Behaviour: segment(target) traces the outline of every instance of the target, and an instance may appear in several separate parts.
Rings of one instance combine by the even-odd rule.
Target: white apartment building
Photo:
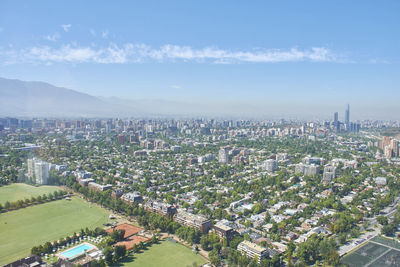
[[[218,156],[219,163],[226,164],[227,164],[229,160],[228,155],[228,150],[225,148],[220,148]]]
[[[49,163],[41,161],[40,159],[32,158],[27,160],[28,174],[28,178],[29,178],[34,182],[38,184],[46,184],[48,183],[49,173]]]
[[[262,165],[262,169],[268,171],[268,172],[272,172],[276,170],[277,170],[278,166],[278,164],[276,160],[272,159],[268,159],[264,161]]]
[[[35,180],[37,184],[47,184],[49,176],[49,164],[46,162],[36,162],[35,165]]]
[[[262,259],[269,256],[268,251],[267,249],[249,241],[245,240],[240,243],[239,244],[237,248],[240,252],[251,258],[258,257],[258,263],[260,263]]]

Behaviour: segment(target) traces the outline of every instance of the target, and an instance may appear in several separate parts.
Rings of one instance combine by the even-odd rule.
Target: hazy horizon
[[[318,117],[330,119],[334,112],[339,112],[339,118],[343,121],[345,107],[348,102],[352,106],[351,119],[399,119],[400,75],[400,57],[398,50],[400,39],[398,32],[400,3],[396,1],[387,1],[383,6],[371,1],[347,1],[331,2],[311,1],[305,3],[256,1],[252,3],[208,2],[199,3],[183,1],[168,3],[151,1],[119,4],[88,2],[64,5],[50,1],[1,1],[0,6],[0,77],[30,81],[41,81],[96,96],[138,100],[143,99],[181,103],[186,106],[192,106],[196,113],[209,113],[250,116],[294,117],[307,118]]]

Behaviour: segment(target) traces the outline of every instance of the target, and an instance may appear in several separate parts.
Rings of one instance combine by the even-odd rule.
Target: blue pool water
[[[93,248],[95,247],[88,244],[82,244],[65,252],[60,254],[62,256],[66,258],[72,258],[83,253],[84,252]]]

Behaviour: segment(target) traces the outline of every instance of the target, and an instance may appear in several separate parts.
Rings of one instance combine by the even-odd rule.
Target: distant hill
[[[231,118],[236,116],[240,118],[247,117],[252,117],[262,115],[259,108],[253,104],[221,103],[209,103],[195,100],[191,101],[176,101],[164,99],[124,99],[117,97],[98,97],[61,87],[59,87],[43,82],[31,82],[12,79],[0,78],[0,117],[10,116],[15,117],[112,117],[175,117],[187,117],[202,116]]]
[[[116,97],[97,97],[69,89],[52,85],[44,82],[32,82],[10,79],[0,78],[0,116],[52,117],[115,117],[122,116],[126,117],[135,116],[149,116],[154,117],[183,116],[209,115],[215,112],[212,106],[195,103],[189,103],[158,99],[124,99]]]
[[[59,87],[43,82],[29,82],[17,80],[0,78],[0,116],[28,116],[65,117],[86,117],[116,115],[122,111],[120,107],[115,106],[111,103],[105,101],[93,96],[65,88]]]

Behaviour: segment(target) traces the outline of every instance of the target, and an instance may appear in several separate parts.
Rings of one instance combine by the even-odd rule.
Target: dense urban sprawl
[[[243,121],[200,119],[175,120],[159,119],[84,119],[80,120],[54,119],[0,119],[0,183],[4,185],[19,182],[33,184],[60,185],[81,195],[87,199],[131,218],[147,229],[176,235],[189,244],[197,246],[208,253],[208,260],[214,265],[226,264],[244,266],[280,266],[284,264],[304,266],[323,263],[337,267],[341,257],[359,245],[378,235],[395,237],[400,221],[400,213],[397,209],[400,186],[400,160],[397,122],[366,121],[351,123],[348,118],[341,124],[336,113],[332,122],[324,121],[303,122],[295,121]],[[0,203],[0,211],[19,208],[31,202]]]

